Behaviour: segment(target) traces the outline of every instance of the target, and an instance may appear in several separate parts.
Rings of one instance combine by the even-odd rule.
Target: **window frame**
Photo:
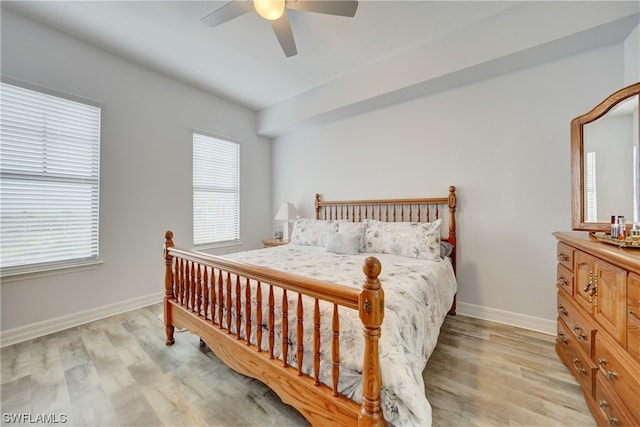
[[[96,138],[89,147],[89,152],[83,160],[81,167],[75,169],[67,178],[54,174],[50,178],[43,174],[29,174],[26,169],[2,170],[3,181],[9,179],[47,183],[58,182],[78,185],[79,181],[90,186],[92,195],[85,207],[87,211],[86,220],[91,224],[84,238],[96,243],[85,247],[89,251],[89,256],[72,256],[68,258],[46,261],[28,262],[23,264],[4,266],[0,266],[0,272],[3,282],[7,282],[64,273],[70,270],[75,271],[91,269],[102,263],[100,256],[100,171],[101,161],[102,115],[103,106],[97,102],[33,84],[3,76],[0,80],[3,85],[7,85],[17,89],[35,92],[44,99],[48,97],[54,97],[59,102],[77,103],[93,108],[97,123],[92,129]],[[92,170],[87,181],[82,178],[78,171],[84,167]],[[42,141],[43,150],[47,143]],[[21,130],[27,129],[22,126]]]
[[[241,245],[240,202],[240,179],[241,167],[240,163],[241,151],[241,144],[237,141],[226,137],[222,137],[202,130],[194,129],[192,134],[192,236],[194,248],[202,250],[205,249],[211,249]],[[235,195],[235,201],[233,211],[235,211],[235,223],[231,225],[232,230],[230,238],[224,238],[227,236],[221,236],[217,239],[208,240],[199,235],[200,226],[196,224],[197,206],[197,192],[205,192]],[[219,147],[215,147],[208,153],[207,163],[212,164],[215,162],[213,151],[222,150],[221,146],[233,147],[235,154],[234,164],[235,182],[226,187],[218,187],[214,183],[209,181],[206,186],[196,184],[197,163],[196,154],[204,154],[196,149],[196,141],[209,143],[220,143]],[[217,174],[215,178],[211,173],[209,179],[222,178]],[[224,165],[229,167],[230,163]],[[234,187],[233,191],[230,187]]]

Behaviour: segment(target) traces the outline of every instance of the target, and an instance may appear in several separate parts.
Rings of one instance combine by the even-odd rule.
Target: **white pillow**
[[[365,233],[365,252],[374,253],[383,253],[383,244],[384,222],[379,221],[375,220],[367,219],[364,222],[366,226]]]
[[[341,234],[345,234],[354,237],[358,238],[358,252],[365,252],[365,239],[366,223],[358,222],[343,221],[339,223],[339,228],[338,232]]]
[[[337,254],[354,255],[359,253],[359,240],[357,235],[353,235],[336,232],[332,232],[327,235],[327,239],[326,250]]]
[[[304,218],[300,218],[295,221],[291,238],[291,243],[295,244],[311,246],[326,246],[326,236],[331,232],[337,232],[338,228],[338,222],[331,220],[319,220]]]
[[[383,222],[372,220],[368,220],[365,236],[366,252],[372,252],[385,253],[404,256],[412,258],[431,260],[440,260],[440,250],[441,230],[440,232],[441,218],[433,222],[422,223],[412,222]]]

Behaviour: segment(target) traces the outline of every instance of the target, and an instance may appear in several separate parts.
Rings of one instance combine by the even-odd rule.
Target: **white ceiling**
[[[213,28],[201,22],[202,18],[227,2],[212,1],[2,1],[2,6],[188,83],[260,112],[262,133],[268,136],[283,134],[308,121],[335,115],[336,111],[354,111],[354,106],[369,102],[371,108],[380,103],[381,95],[398,94],[410,87],[421,93],[416,84],[435,81],[472,68],[479,77],[505,71],[495,64],[482,70],[478,66],[513,57],[535,49],[538,61],[620,40],[637,24],[639,2],[593,2],[382,1],[362,0],[354,19],[297,11],[288,11],[298,50],[297,56],[285,58],[269,24],[253,12]],[[296,118],[286,112],[295,108],[308,111]],[[353,89],[352,99],[345,100],[344,84]],[[600,43],[585,35],[587,31],[601,38]],[[554,43],[556,52],[539,48]],[[571,36],[580,39],[567,46]],[[369,83],[360,87],[361,77]]]

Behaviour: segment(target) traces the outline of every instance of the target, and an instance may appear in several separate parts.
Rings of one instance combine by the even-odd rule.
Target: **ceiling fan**
[[[358,1],[342,0],[333,1],[329,0],[235,0],[227,3],[201,20],[212,28],[244,14],[254,10],[263,18],[270,21],[276,36],[286,56],[291,57],[298,53],[286,9],[350,17],[354,16],[358,7]]]

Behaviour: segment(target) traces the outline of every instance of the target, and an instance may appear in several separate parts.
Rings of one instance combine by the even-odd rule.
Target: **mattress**
[[[431,426],[431,407],[425,395],[422,373],[437,343],[441,326],[451,306],[457,285],[450,259],[424,260],[395,255],[376,253],[360,253],[356,255],[342,255],[329,252],[323,247],[289,244],[276,247],[224,255],[228,259],[360,289],[365,278],[361,268],[367,256],[375,256],[381,261],[382,271],[379,277],[385,293],[385,313],[379,347],[382,382],[381,396],[383,413],[386,420],[396,426]],[[339,310],[340,326],[340,371],[339,392],[360,404],[362,394],[361,377],[364,342],[362,338],[362,325],[357,311],[343,308]],[[320,367],[320,380],[327,385],[331,385],[331,366],[330,353],[332,304],[324,303],[321,307],[321,339],[323,352]],[[289,292],[287,296],[289,303],[289,340],[288,363],[298,367],[296,352],[296,293]],[[304,303],[304,326],[305,342],[312,342],[313,326],[313,299],[307,298]],[[263,318],[260,326],[263,330],[262,349],[266,348],[267,292],[263,285]],[[302,363],[303,371],[309,375],[312,371],[312,348],[306,345]],[[281,355],[281,337],[276,335],[275,356]],[[279,332],[282,316],[277,309],[274,330]],[[255,325],[250,339],[255,343]],[[281,297],[279,292],[276,296],[277,305]]]

